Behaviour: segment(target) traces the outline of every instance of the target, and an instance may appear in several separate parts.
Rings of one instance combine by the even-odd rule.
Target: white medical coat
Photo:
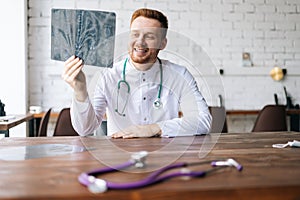
[[[140,125],[156,123],[161,127],[163,137],[169,137],[195,135],[208,133],[210,129],[212,119],[205,100],[198,89],[196,82],[191,74],[185,67],[178,65],[166,60],[162,60],[163,77],[162,82],[161,100],[163,107],[159,109],[153,108],[153,102],[157,99],[161,78],[161,73],[158,59],[148,71],[138,71],[129,60],[126,64],[125,78],[130,86],[130,91],[128,94],[128,88],[122,83],[118,93],[118,82],[123,79],[122,74],[125,60],[114,64],[113,68],[107,68],[102,71],[95,86],[87,99],[83,102],[79,102],[73,97],[71,108],[71,118],[74,129],[82,136],[90,134],[100,126],[105,113],[107,117],[107,134],[108,136],[131,125]],[[125,116],[122,116],[115,112],[116,108],[120,112],[124,111]],[[179,111],[182,111],[183,117],[178,116]]]

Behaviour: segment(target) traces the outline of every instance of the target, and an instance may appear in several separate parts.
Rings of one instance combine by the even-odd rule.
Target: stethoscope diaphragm
[[[162,108],[163,105],[160,99],[156,99],[153,103],[153,105],[154,109],[158,109]]]

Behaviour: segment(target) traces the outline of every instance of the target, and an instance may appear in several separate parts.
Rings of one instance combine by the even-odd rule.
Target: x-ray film
[[[51,9],[51,59],[62,61],[66,61],[70,56],[74,55],[80,57],[86,65],[90,65],[102,67],[112,67],[114,54],[115,32],[116,17],[115,13],[102,11],[90,10],[62,9]]]

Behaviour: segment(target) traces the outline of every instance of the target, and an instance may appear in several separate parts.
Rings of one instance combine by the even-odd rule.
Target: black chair
[[[61,110],[57,119],[57,121],[55,127],[53,136],[78,136],[78,134],[74,129],[71,123],[70,108],[65,108]]]
[[[227,127],[226,112],[225,107],[221,106],[220,107],[214,106],[208,106],[210,113],[212,116],[212,122],[211,126],[210,133],[227,133],[228,131]],[[178,114],[179,117],[183,117],[183,114],[180,110]]]
[[[218,107],[213,106],[209,106],[209,110],[212,116],[212,122],[211,129],[210,133],[226,133],[228,132],[227,125],[226,115],[226,111],[224,106]]]
[[[100,127],[101,127],[102,131],[104,135],[107,135],[107,121],[105,120],[103,120]]]
[[[51,111],[52,109],[50,108],[43,116],[41,120],[37,136],[40,137],[46,137],[47,135],[47,130],[50,117]]]
[[[286,107],[283,105],[266,105],[259,113],[252,130],[252,132],[260,132],[279,131],[287,131],[287,123],[286,118],[287,116],[286,111]]]

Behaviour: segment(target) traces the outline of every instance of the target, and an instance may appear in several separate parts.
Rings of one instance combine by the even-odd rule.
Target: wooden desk
[[[259,114],[260,110],[226,110],[226,114],[229,115],[255,115]],[[291,115],[293,114],[300,115],[300,109],[287,109],[286,111],[287,115]]]
[[[30,122],[29,127],[29,137],[37,137],[38,133],[38,132],[40,125],[41,120],[45,113],[46,112],[43,112],[39,113],[33,114],[33,118]],[[56,121],[59,115],[59,112],[51,112],[50,117],[51,118],[52,118]],[[105,114],[103,121],[102,120],[103,128],[105,133],[107,132],[106,129],[106,116]]]
[[[257,115],[259,112],[259,110],[226,110],[226,115]]]
[[[289,130],[292,131],[296,131],[300,132],[300,124],[299,126],[300,120],[299,122],[300,116],[300,109],[288,109],[287,108],[286,113],[289,118]],[[226,113],[226,115],[258,115],[260,111],[261,110],[227,110]]]
[[[2,134],[2,131],[5,135],[5,137],[9,137],[9,129],[18,125],[22,123],[30,120],[33,119],[33,114],[26,114],[22,115],[12,115],[16,117],[12,119],[11,119],[6,122],[0,122],[0,130]]]
[[[178,178],[144,188],[123,191],[117,190],[110,190],[102,194],[92,194],[76,180],[81,172],[105,166],[90,153],[101,153],[113,162],[121,163],[129,159],[111,147],[115,145],[122,149],[133,151],[147,150],[161,159],[151,161],[151,153],[148,160],[148,165],[152,166],[180,153],[175,147],[172,151],[163,148],[170,142],[178,142],[178,147],[188,144],[191,138],[180,137],[175,140],[170,138],[158,138],[132,139],[126,140],[122,139],[108,140],[104,138],[61,137],[49,138],[2,138],[0,150],[20,146],[40,144],[67,144],[80,145],[87,144],[98,147],[91,151],[60,156],[18,161],[0,161],[0,199],[82,199],[86,200],[91,199],[147,199],[151,200],[156,199],[258,199],[300,199],[300,148],[294,148],[276,149],[271,147],[273,143],[284,143],[295,139],[300,140],[300,134],[295,132],[278,132],[270,133],[222,134],[213,149],[203,160],[234,158],[244,166],[242,173],[233,168],[228,168],[203,178],[195,178],[188,180],[183,180]],[[194,162],[199,161],[199,150],[203,140],[203,136],[193,137],[194,141],[177,161]],[[101,176],[111,181],[124,182],[138,180],[145,177],[146,173],[132,173],[118,172]],[[199,170],[211,169],[209,165],[195,167]],[[159,150],[155,155],[155,150]]]
[[[44,116],[45,112],[40,112],[42,113],[34,113],[33,116],[35,118],[42,118]],[[57,118],[59,114],[58,112],[51,112],[50,115],[50,117]]]

